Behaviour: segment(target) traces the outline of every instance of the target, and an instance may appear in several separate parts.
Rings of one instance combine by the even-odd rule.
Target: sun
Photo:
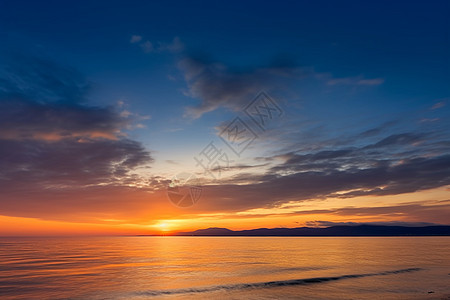
[[[169,225],[167,222],[161,221],[163,222],[159,222],[157,225],[156,223],[156,226],[160,231],[168,231],[170,230]]]

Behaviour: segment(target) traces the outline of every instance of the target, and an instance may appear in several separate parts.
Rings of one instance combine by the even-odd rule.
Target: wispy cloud
[[[446,101],[441,101],[437,103],[432,106],[431,109],[432,110],[438,109],[444,107],[446,105]]]
[[[154,47],[152,43],[150,41],[146,41],[141,44],[140,45],[142,49],[145,53],[150,53],[154,51]]]
[[[382,78],[370,78],[372,79],[361,77],[363,76],[360,76],[356,77],[352,77],[336,78],[332,78],[328,80],[327,79],[327,84],[330,85],[347,85],[366,86],[377,86],[383,84],[385,80]]]
[[[181,39],[178,37],[174,37],[172,41],[170,43],[158,42],[158,45],[156,49],[158,52],[162,52],[167,51],[167,52],[176,53],[183,51],[185,47],[184,43],[182,43]]]
[[[130,40],[130,43],[135,44],[139,44],[144,53],[161,53],[165,52],[174,53],[178,53],[184,50],[184,45],[179,37],[174,37],[171,42],[152,42],[148,40],[143,41],[143,37],[138,35],[133,35]]]
[[[399,221],[379,222],[336,222],[319,220],[315,220],[313,221],[309,221],[305,222],[305,225],[309,227],[319,227],[342,226],[349,226],[366,225],[370,225],[393,226],[397,226],[416,227],[427,226],[440,225],[435,223],[421,222],[403,222]]]
[[[141,41],[142,40],[142,36],[138,35],[132,35],[131,40],[130,38],[130,43],[137,43]]]
[[[418,122],[422,123],[426,123],[435,122],[440,120],[440,118],[423,118]]]

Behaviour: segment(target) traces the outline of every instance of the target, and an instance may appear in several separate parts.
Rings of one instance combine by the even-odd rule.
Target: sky
[[[0,235],[129,234],[163,234],[212,227],[240,229],[311,226],[315,227],[358,223],[416,225],[450,223],[450,1],[163,1],[42,1],[2,0],[0,4],[0,199]]]

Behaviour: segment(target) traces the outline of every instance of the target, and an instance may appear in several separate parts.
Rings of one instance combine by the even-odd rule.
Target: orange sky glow
[[[0,235],[7,236],[30,235],[130,235],[169,235],[176,232],[193,230],[211,227],[223,227],[235,230],[258,228],[294,227],[311,226],[312,222],[318,220],[324,220],[333,222],[412,222],[447,223],[449,210],[448,187],[441,188],[393,196],[371,197],[359,197],[346,200],[345,206],[342,206],[342,199],[320,199],[310,200],[270,208],[261,208],[235,212],[214,212],[204,213],[194,207],[183,209],[174,207],[164,195],[157,213],[153,210],[145,212],[146,206],[144,201],[139,218],[135,218],[136,214],[121,215],[120,219],[112,217],[84,216],[66,214],[62,219],[0,216]]]

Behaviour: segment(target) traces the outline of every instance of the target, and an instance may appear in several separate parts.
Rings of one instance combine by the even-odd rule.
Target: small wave
[[[138,292],[136,293],[143,296],[156,296],[180,294],[200,293],[211,292],[222,290],[238,290],[249,289],[266,288],[286,286],[304,285],[320,283],[345,279],[387,275],[405,273],[413,272],[423,270],[420,268],[408,268],[399,270],[385,271],[376,273],[354,274],[344,275],[340,276],[324,277],[311,278],[287,280],[252,283],[220,285],[206,287],[192,288],[168,290],[144,291]]]

